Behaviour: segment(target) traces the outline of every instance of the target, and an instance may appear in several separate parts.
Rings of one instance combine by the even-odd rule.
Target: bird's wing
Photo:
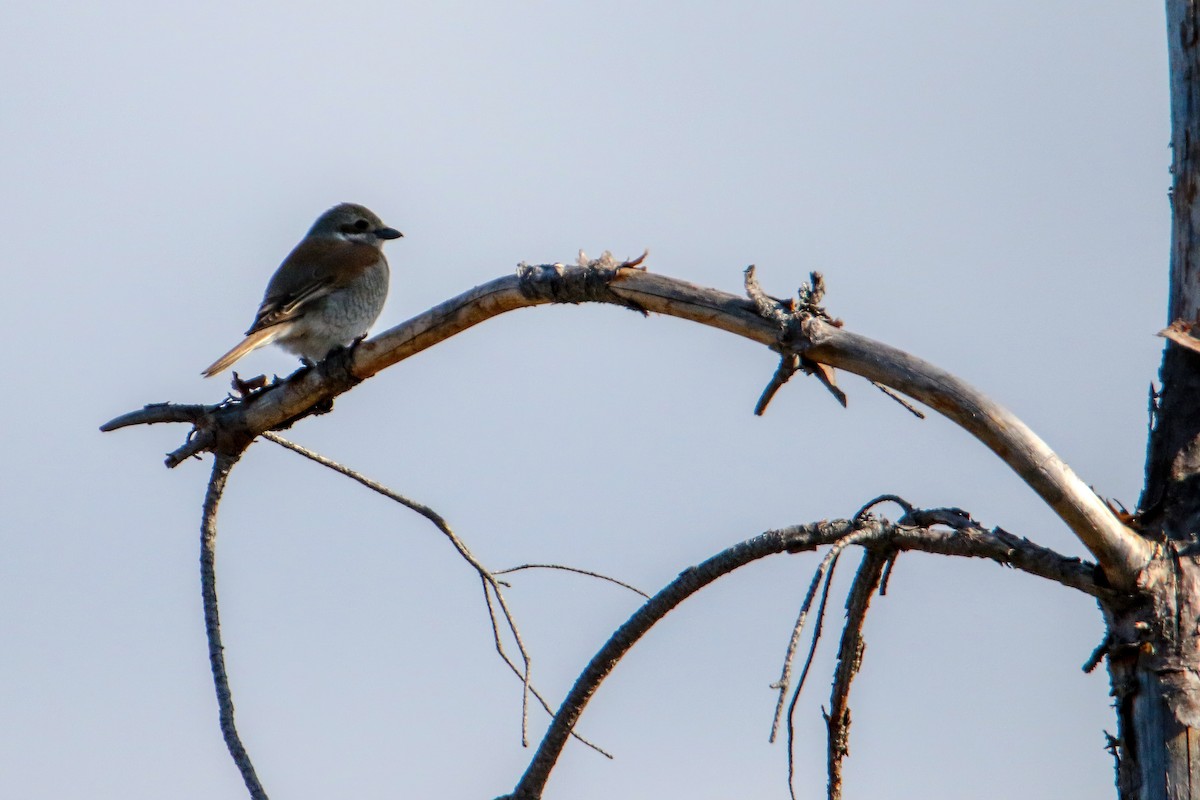
[[[306,239],[296,246],[271,278],[254,321],[246,334],[256,332],[302,316],[312,302],[350,283],[383,258],[380,250],[368,244],[331,239]]]

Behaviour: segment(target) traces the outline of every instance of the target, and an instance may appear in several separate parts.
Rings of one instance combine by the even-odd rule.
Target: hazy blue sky
[[[1168,118],[1163,10],[1155,2],[917,2],[899,3],[9,3],[0,12],[0,225],[8,248],[3,323],[9,361],[1,436],[0,795],[24,798],[224,798],[243,794],[218,732],[197,588],[198,517],[208,462],[164,470],[161,459],[186,433],[177,425],[98,434],[100,422],[150,401],[216,402],[226,387],[198,374],[248,326],[269,274],[320,212],[341,200],[365,203],[407,236],[389,246],[394,285],[378,331],[525,262],[572,261],[577,251],[650,252],[650,269],[734,292],[750,262],[769,292],[787,295],[815,268],[827,274],[829,308],[850,326],[954,370],[1016,411],[1102,494],[1135,504],[1142,479],[1147,387],[1159,364],[1168,246]],[[851,514],[869,497],[892,491],[923,505],[953,505],[1066,553],[1083,550],[1017,478],[967,435],[937,418],[920,423],[865,382],[844,375],[848,411],[808,380],[786,386],[762,420],[750,413],[776,362],[766,349],[696,325],[599,306],[531,309],[492,321],[381,374],[290,435],[440,510],[490,567],[547,560],[596,569],[655,590],[686,566],[767,528]],[[494,656],[477,580],[427,522],[269,443],[255,444],[235,472],[222,510],[218,565],[227,656],[242,734],[273,798],[493,797],[510,789],[532,753],[519,743],[520,686]],[[868,623],[846,779],[849,798],[1116,797],[1102,730],[1115,731],[1105,674],[1079,671],[1103,631],[1091,600],[991,564],[905,555]],[[816,557],[780,557],[723,580],[666,620],[602,687],[580,728],[617,757],[614,762],[571,746],[551,781],[548,797],[786,798],[784,749],[766,744],[782,652]],[[509,593],[534,658],[534,679],[555,701],[637,598],[605,585],[560,574],[523,574]],[[824,793],[824,726],[834,637],[829,639],[798,715],[799,787],[806,798]],[[289,373],[293,358],[265,349],[244,370]]]

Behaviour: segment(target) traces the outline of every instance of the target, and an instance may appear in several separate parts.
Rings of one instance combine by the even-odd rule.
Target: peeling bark
[[[1118,791],[1122,800],[1187,799],[1200,797],[1200,651],[1200,560],[1186,552],[1191,548],[1172,542],[1163,547],[1161,553],[1143,573],[1141,590],[1143,601],[1109,614],[1110,640],[1108,655],[1110,678],[1118,715]]]
[[[1152,397],[1152,428],[1148,444],[1146,477],[1136,525],[1149,540],[1160,542],[1153,559],[1137,580],[1137,601],[1117,610],[1102,601],[1110,629],[1109,672],[1118,715],[1117,782],[1121,800],[1200,800],[1200,616],[1200,380],[1200,355],[1178,337],[1166,343],[1160,373],[1161,391]],[[1200,22],[1194,0],[1169,0],[1166,4],[1170,75],[1172,135],[1172,232],[1168,318],[1182,337],[1196,336],[1200,313],[1200,206],[1196,203],[1200,176]]]

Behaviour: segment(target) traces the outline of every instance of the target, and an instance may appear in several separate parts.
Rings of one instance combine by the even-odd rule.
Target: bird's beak
[[[374,231],[374,234],[379,238],[387,240],[402,238],[403,234],[395,229],[388,227],[382,227]]]

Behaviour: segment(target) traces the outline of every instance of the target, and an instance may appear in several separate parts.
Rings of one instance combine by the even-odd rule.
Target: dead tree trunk
[[[1200,528],[1200,352],[1191,349],[1200,310],[1200,208],[1197,204],[1200,156],[1200,27],[1195,0],[1167,0],[1172,132],[1172,235],[1168,320],[1177,321],[1172,339],[1187,346],[1167,343],[1160,372],[1161,390],[1152,400],[1153,425],[1149,440],[1145,484],[1135,525],[1148,539],[1159,544],[1152,561],[1139,578],[1140,601],[1122,609],[1105,608],[1110,624],[1109,668],[1118,716],[1118,785],[1120,798],[1200,798],[1200,628],[1200,561],[1197,557]]]

